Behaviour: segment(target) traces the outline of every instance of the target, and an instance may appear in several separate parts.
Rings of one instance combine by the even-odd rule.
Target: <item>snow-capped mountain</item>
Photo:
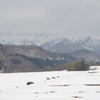
[[[42,47],[47,50],[59,53],[65,53],[70,52],[75,50],[86,49],[93,51],[94,51],[99,54],[100,46],[100,39],[96,39],[96,38],[90,36],[86,36],[82,34],[80,34],[76,32],[75,32],[67,31],[69,32],[58,34],[57,32],[56,34],[50,33],[25,33],[17,34],[9,33],[3,34],[5,33],[0,33],[0,43],[8,45],[37,45]]]
[[[8,44],[23,45],[24,44],[29,45],[34,44],[39,46],[44,43],[49,42],[56,40],[55,43],[55,44],[61,41],[61,40],[66,38],[73,42],[74,42],[81,39],[81,38],[84,39],[82,38],[86,36],[74,33],[66,32],[68,33],[60,33],[62,34],[55,33],[57,34],[49,33],[22,33],[18,34],[8,33],[0,33],[0,42],[3,44]]]
[[[9,33],[5,34],[0,34],[0,38],[1,36],[0,41],[2,44],[8,44],[23,45],[33,45],[31,44],[36,45],[40,45],[45,42],[51,39],[52,37],[52,39],[55,38],[55,35],[48,33],[24,33],[18,34]]]
[[[90,37],[84,37],[80,39],[73,41],[72,41],[69,39],[65,37],[65,38],[59,40],[61,41],[57,42],[56,43],[56,39],[50,42],[47,42],[41,45],[41,47],[42,47],[47,50],[60,53],[65,53],[72,52],[76,50],[86,49],[89,50],[93,51],[98,54],[100,55],[100,51],[99,53],[100,49],[100,40],[93,38],[89,36]]]
[[[56,40],[50,41],[52,42],[47,42],[41,45],[44,49],[55,52],[62,53],[66,53],[67,51],[67,53],[78,49],[82,49],[84,48],[80,45],[77,45],[76,42],[72,42],[72,41],[66,38],[62,38],[64,39],[60,39],[60,41],[55,43]]]

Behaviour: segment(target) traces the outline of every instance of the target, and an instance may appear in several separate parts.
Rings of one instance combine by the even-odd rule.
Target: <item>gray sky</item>
[[[45,32],[58,33],[67,32],[67,30],[74,30],[78,32],[78,33],[94,35],[99,35],[100,33],[100,0],[0,0],[0,32],[3,33],[28,33]]]

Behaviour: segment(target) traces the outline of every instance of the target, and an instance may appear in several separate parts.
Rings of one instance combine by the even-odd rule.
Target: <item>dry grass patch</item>
[[[50,93],[55,93],[55,91],[50,91]]]
[[[80,96],[71,96],[74,98],[83,98]]]
[[[100,93],[100,91],[97,91],[95,92]]]
[[[69,86],[69,84],[67,85],[51,85],[49,86],[57,87],[68,86]]]
[[[79,91],[79,93],[83,93],[83,91]]]
[[[39,92],[35,92],[35,94],[39,94]]]
[[[100,84],[83,84],[86,86],[100,86]]]

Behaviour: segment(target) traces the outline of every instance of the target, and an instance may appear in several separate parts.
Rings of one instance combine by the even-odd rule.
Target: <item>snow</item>
[[[78,39],[82,39],[88,36],[85,36],[83,33],[83,35],[73,31],[69,30],[67,32],[61,33],[56,33],[58,34],[52,33],[23,33],[17,34],[9,33],[3,34],[5,33],[0,33],[1,38],[0,39],[0,43],[5,44],[11,44],[20,45],[24,44],[31,45],[32,44],[40,46],[42,44],[47,43],[45,42],[55,41],[55,43],[62,41],[61,40],[66,38],[67,39],[70,41],[74,42],[80,40]]]
[[[10,73],[0,74],[0,100],[56,100],[54,99],[61,100],[76,100],[74,99],[83,100],[100,100],[100,66],[95,66],[91,67],[91,70],[87,71],[60,71],[42,72],[38,72],[20,73]],[[90,84],[99,85],[97,86],[87,86],[84,84]],[[26,84],[30,81],[34,82],[34,84],[28,85]],[[46,80],[47,77],[51,78],[49,79],[51,80]],[[55,77],[55,79],[53,78],[51,77]]]

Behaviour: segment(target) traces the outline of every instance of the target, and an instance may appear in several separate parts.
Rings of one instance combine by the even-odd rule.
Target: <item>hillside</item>
[[[80,61],[82,60],[90,62],[92,61],[94,63],[90,63],[95,65],[95,63],[100,61],[100,57],[98,56],[93,52],[85,49],[72,52],[73,53],[69,53],[59,54],[45,50],[42,48],[38,46],[32,45],[4,45],[0,44],[0,72],[6,73],[7,72],[27,72],[42,71],[46,71],[59,70],[63,70],[65,69],[64,64],[65,64],[72,61]]]
[[[61,56],[58,54],[44,50],[44,49],[38,46],[33,46],[27,45],[29,46],[21,45],[1,45],[0,47],[3,49],[0,49],[0,72],[28,72],[39,71],[54,70],[60,70],[64,69],[64,66],[60,64],[63,64],[67,62],[68,61],[63,60]]]
[[[83,49],[81,50],[77,50],[71,53],[61,53],[60,55],[65,59],[69,61],[81,61],[82,60],[90,62],[92,61],[96,62],[100,62],[100,56],[99,56],[95,53],[89,50]]]
[[[13,55],[17,54],[24,55],[27,57],[37,58],[41,58],[46,59],[44,58],[55,59],[61,59],[61,58],[57,53],[46,51],[48,50],[45,50],[42,48],[38,46],[32,45],[26,45],[28,46],[24,45],[5,45],[6,51],[6,55]]]

